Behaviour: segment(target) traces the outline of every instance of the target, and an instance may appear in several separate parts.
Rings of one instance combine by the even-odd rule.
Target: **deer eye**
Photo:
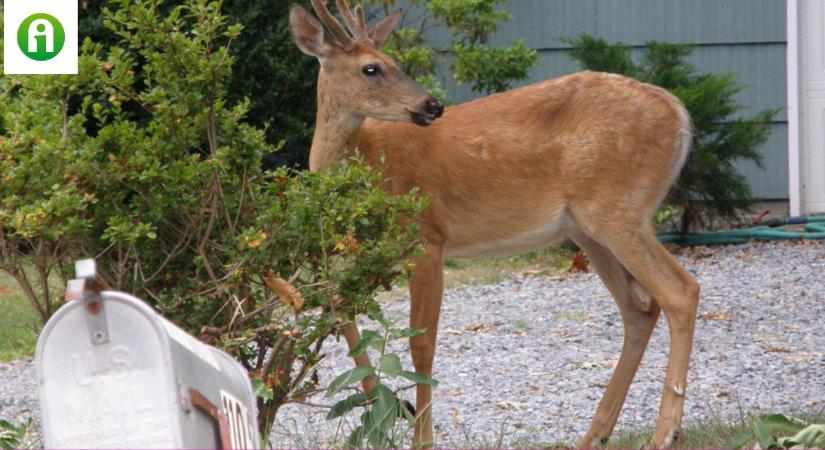
[[[362,73],[367,76],[374,76],[378,75],[381,71],[381,67],[375,64],[369,64],[362,67]]]

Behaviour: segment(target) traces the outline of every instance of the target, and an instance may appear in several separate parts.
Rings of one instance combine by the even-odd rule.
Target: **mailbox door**
[[[110,342],[93,346],[88,333],[82,301],[70,302],[58,311],[41,333],[36,355],[46,448],[172,448],[181,446],[177,421],[171,414],[179,409],[168,346],[162,338],[158,325],[148,318],[143,303],[109,299],[104,297]]]

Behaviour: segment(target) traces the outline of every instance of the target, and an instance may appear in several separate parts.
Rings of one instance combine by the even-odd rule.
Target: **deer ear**
[[[371,38],[375,45],[375,48],[380,50],[385,45],[388,38],[394,29],[401,16],[402,11],[399,10],[388,16],[372,27],[368,30],[368,34]]]
[[[330,46],[325,38],[323,26],[308,12],[302,6],[295,5],[290,9],[289,26],[294,42],[303,53],[320,58],[327,54],[330,49]]]

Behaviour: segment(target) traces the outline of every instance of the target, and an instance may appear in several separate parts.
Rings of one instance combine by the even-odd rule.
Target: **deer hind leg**
[[[659,307],[641,288],[611,252],[581,231],[577,230],[570,233],[573,239],[587,254],[593,267],[615,299],[624,324],[624,340],[620,358],[592,421],[588,431],[578,444],[579,448],[593,448],[605,444],[612,433],[632,381],[647,347],[651,335],[659,316]]]
[[[416,371],[430,377],[432,371],[436,342],[438,322],[443,294],[443,249],[442,245],[428,244],[424,254],[417,262],[410,284],[411,308],[410,327],[426,329],[425,333],[410,339],[411,358]],[[416,407],[417,415],[414,428],[413,447],[429,447],[434,445],[432,419],[432,386],[417,384]]]
[[[670,446],[678,433],[681,425],[686,388],[687,374],[691,352],[696,315],[699,299],[699,286],[693,277],[683,269],[657,239],[651,225],[646,222],[621,226],[623,222],[615,220],[610,222],[613,228],[600,233],[591,234],[618,259],[645,291],[653,297],[668,321],[670,337],[670,346],[664,387],[656,430],[653,435],[651,445],[658,447]]]

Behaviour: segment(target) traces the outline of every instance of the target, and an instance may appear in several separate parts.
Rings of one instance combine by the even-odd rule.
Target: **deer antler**
[[[358,29],[363,31],[365,38],[369,38],[365,21],[363,9],[360,4],[355,6],[355,10],[358,28]]]
[[[353,40],[344,28],[338,21],[329,11],[326,6],[326,0],[311,0],[312,6],[319,18],[329,29],[340,43],[346,47],[352,46]],[[342,13],[346,21],[346,16]],[[348,9],[346,13],[350,13]]]
[[[351,33],[357,39],[369,39],[367,34],[363,11],[361,5],[356,5],[355,10],[355,16],[352,14],[348,0],[335,0],[340,13]]]

